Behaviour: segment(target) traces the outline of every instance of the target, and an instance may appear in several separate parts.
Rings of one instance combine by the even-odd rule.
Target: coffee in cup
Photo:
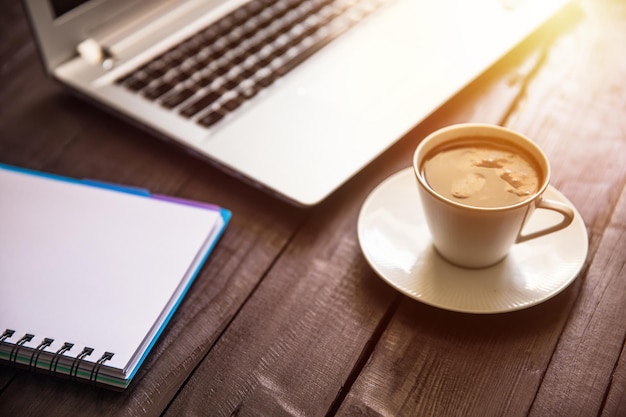
[[[458,203],[477,207],[494,208],[512,206],[529,198],[537,192],[542,181],[541,172],[534,158],[523,149],[509,144],[504,144],[481,137],[473,138],[469,137],[451,141],[434,149],[426,156],[421,166],[422,174],[429,186],[440,195]]]
[[[543,194],[549,184],[550,167],[546,156],[536,144],[521,134],[499,126],[484,124],[460,124],[441,129],[429,135],[417,146],[413,162],[422,206],[435,248],[446,259],[462,267],[478,268],[493,265],[504,258],[513,244],[519,243],[563,229],[573,221],[574,211],[565,204],[543,198]],[[522,230],[536,208],[557,211],[563,219],[558,223],[544,229],[525,234]]]

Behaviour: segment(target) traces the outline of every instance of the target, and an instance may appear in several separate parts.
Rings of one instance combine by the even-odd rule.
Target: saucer
[[[549,186],[545,193],[546,197],[572,206],[576,215],[571,225],[557,232],[514,245],[505,259],[491,267],[480,269],[467,269],[456,266],[441,258],[431,244],[430,233],[424,219],[413,168],[407,168],[386,179],[371,192],[361,208],[358,220],[358,237],[361,248],[369,264],[380,277],[397,290],[414,299],[433,306],[453,311],[482,314],[507,312],[526,308],[550,299],[568,286],[577,276],[584,264],[588,249],[588,236],[583,220],[569,200],[553,187]],[[561,215],[548,210],[537,209],[524,229],[530,232],[558,222]]]

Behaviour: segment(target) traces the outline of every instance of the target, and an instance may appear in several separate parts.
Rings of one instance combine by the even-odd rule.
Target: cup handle
[[[561,222],[552,226],[543,229],[529,234],[522,234],[521,229],[516,240],[516,243],[520,243],[563,229],[571,224],[574,218],[574,212],[571,207],[563,203],[547,199],[540,198],[536,204],[536,209],[543,209],[552,210],[560,213],[563,217]]]

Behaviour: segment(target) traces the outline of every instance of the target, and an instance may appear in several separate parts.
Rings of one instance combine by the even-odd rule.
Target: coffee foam
[[[449,199],[465,204],[483,207],[499,207],[513,205],[530,197],[538,190],[540,182],[539,171],[534,162],[524,151],[515,147],[504,147],[488,141],[466,141],[456,141],[444,147],[435,149],[425,160],[422,170],[426,180],[436,192]]]

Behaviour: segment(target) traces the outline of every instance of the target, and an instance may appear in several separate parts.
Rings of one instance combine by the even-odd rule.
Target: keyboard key
[[[264,87],[267,87],[273,83],[277,77],[275,73],[266,68],[259,70],[257,81],[258,84]]]
[[[255,84],[254,81],[250,80],[245,80],[240,84],[240,88],[239,91],[241,96],[246,99],[249,99],[253,97],[257,94],[260,89],[260,87]]]
[[[203,117],[198,120],[198,123],[203,126],[208,127],[212,126],[223,118],[225,114],[218,111],[211,111],[210,113]]]
[[[174,85],[164,82],[156,82],[151,84],[143,90],[144,96],[149,99],[154,100],[160,97],[164,94],[172,89]]]
[[[196,90],[191,88],[182,88],[176,90],[166,97],[161,101],[161,105],[167,108],[173,108],[177,106],[192,96],[193,96]]]
[[[234,97],[227,100],[223,103],[222,102],[222,107],[223,107],[229,111],[233,111],[234,110],[242,104],[243,100],[239,97]]]
[[[149,80],[135,76],[131,76],[131,77],[126,79],[124,82],[125,87],[126,87],[132,91],[136,91],[135,92],[139,91],[147,86]]]
[[[173,69],[164,75],[163,80],[163,81],[168,83],[172,85],[176,85],[181,84],[186,81],[190,78],[189,74],[184,73],[186,72],[181,71],[178,69]]]
[[[203,95],[184,107],[180,112],[180,114],[188,118],[193,116],[205,109],[215,102],[220,98],[221,94],[215,91],[211,91],[207,94]]]
[[[217,76],[220,76],[224,75],[230,71],[233,65],[229,62],[225,62],[215,68],[211,68],[213,74]]]
[[[197,76],[194,80],[194,84],[192,85],[197,88],[195,89],[197,90],[201,88],[206,87],[210,85],[218,78],[216,75],[209,73],[210,74],[205,74]]]
[[[228,90],[232,90],[236,88],[239,84],[239,80],[235,78],[236,79],[228,79],[222,86],[224,89]]]
[[[252,68],[243,68],[239,76],[242,79],[248,79],[250,78],[255,74],[256,70],[254,67],[250,67]]]

